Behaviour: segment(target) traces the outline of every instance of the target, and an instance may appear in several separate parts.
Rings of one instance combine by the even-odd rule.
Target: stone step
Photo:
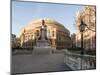
[[[49,46],[50,45],[48,41],[49,40],[38,40],[36,44],[36,46],[40,47],[41,46]]]
[[[42,47],[43,46],[39,47],[34,47],[33,54],[51,54],[52,52],[52,48],[48,46]]]

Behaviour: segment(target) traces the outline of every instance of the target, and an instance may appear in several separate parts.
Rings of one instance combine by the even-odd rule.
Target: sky
[[[81,10],[85,7],[81,5],[74,5],[66,4],[50,3],[45,3],[33,2],[29,1],[31,2],[19,1],[12,1],[12,33],[18,36],[18,35],[22,28],[32,21],[37,19],[44,18],[49,18],[54,20],[60,23],[69,30],[71,34],[76,32],[75,19],[75,15],[78,10],[82,11]]]

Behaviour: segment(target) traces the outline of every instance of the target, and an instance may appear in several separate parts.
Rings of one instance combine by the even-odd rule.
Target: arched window
[[[54,31],[52,31],[52,35],[54,38]]]
[[[37,30],[36,33],[37,36],[39,36],[39,30]]]

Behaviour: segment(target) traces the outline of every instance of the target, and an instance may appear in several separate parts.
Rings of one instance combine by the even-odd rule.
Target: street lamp
[[[83,21],[82,19],[81,22],[79,26],[79,29],[81,33],[81,49],[82,49],[81,53],[82,55],[84,51],[83,44],[83,32],[85,31],[85,27],[86,25]]]
[[[79,26],[79,29],[81,33],[81,55],[85,54],[84,53],[83,42],[83,32],[85,31],[85,27],[86,25],[81,18],[81,22]],[[82,68],[82,57],[81,59],[81,70]]]

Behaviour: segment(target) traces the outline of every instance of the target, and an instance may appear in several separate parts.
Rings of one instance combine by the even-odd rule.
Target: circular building
[[[59,49],[70,48],[71,47],[71,43],[70,34],[69,30],[67,29],[61,24],[53,20],[46,18],[45,19],[41,19],[35,20],[30,23],[23,28],[22,29],[20,33],[20,43],[22,48],[33,48],[36,44],[36,39],[37,41],[39,37],[41,33],[40,34],[40,29],[42,25],[42,20],[44,20],[45,24],[47,27],[47,34],[46,34],[48,39],[50,43],[50,46],[53,48]]]

